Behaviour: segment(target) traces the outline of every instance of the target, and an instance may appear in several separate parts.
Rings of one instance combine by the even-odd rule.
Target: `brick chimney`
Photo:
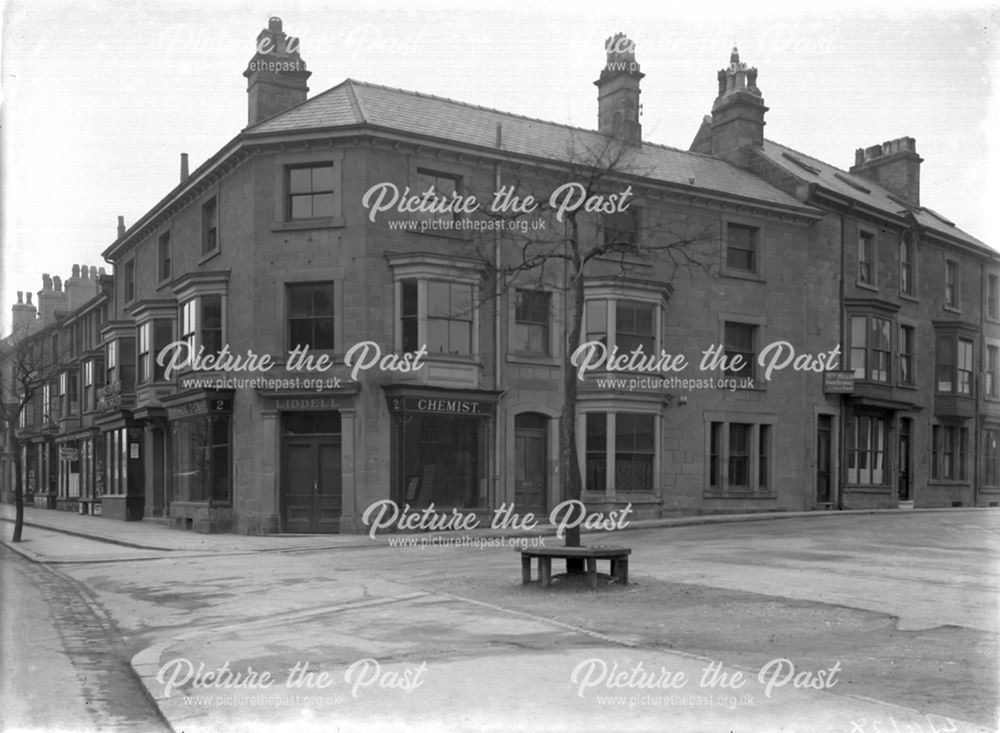
[[[635,43],[623,33],[618,33],[605,41],[606,64],[595,84],[598,88],[598,131],[604,135],[620,137],[627,145],[641,145],[640,102],[640,81],[645,75],[640,70],[635,58]]]
[[[256,52],[243,75],[248,79],[248,89],[249,107],[248,124],[253,125],[305,101],[308,93],[307,79],[311,75],[299,53],[299,38],[286,36],[282,29],[282,20],[277,17],[270,17],[267,27],[258,34]]]
[[[73,265],[71,277],[66,280],[64,287],[68,310],[75,310],[98,294],[98,288],[96,280],[91,278],[91,268],[85,265]]]
[[[738,49],[733,47],[729,66],[718,71],[718,95],[713,105],[710,126],[711,154],[741,166],[747,165],[747,147],[763,147],[764,116],[768,109],[756,84],[758,72],[756,68],[748,68],[747,64],[740,61]]]
[[[30,332],[36,320],[37,310],[31,301],[32,296],[30,292],[17,291],[17,303],[12,306],[12,325],[13,333],[24,335]],[[26,296],[27,302],[23,302]]]
[[[919,206],[920,168],[922,160],[916,152],[915,139],[911,137],[903,137],[866,148],[857,148],[855,156],[855,164],[850,168],[850,172],[863,177],[887,189],[900,198],[914,206]]]

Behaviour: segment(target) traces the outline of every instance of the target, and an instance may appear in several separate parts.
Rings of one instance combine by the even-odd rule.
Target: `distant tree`
[[[22,448],[25,442],[19,435],[23,415],[26,420],[33,405],[40,399],[45,386],[53,384],[58,373],[60,356],[51,336],[54,331],[53,326],[45,329],[35,331],[30,328],[15,328],[10,335],[0,340],[0,420],[3,424],[12,449],[14,468],[15,523],[12,542],[21,542],[24,520],[24,485]],[[43,415],[44,420],[50,420],[52,415]]]

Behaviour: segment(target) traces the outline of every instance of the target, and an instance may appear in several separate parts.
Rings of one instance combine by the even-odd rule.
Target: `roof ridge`
[[[368,118],[366,112],[354,87],[355,81],[349,77],[342,84],[346,85],[349,93],[349,97],[353,107],[356,109],[362,123],[368,123]]]
[[[350,78],[345,81],[353,84],[405,94],[423,98],[455,104],[463,107],[485,111],[505,116],[544,124],[579,132],[583,132],[600,135],[600,130],[576,126],[565,123],[529,116],[463,101],[452,98],[355,79]],[[730,164],[724,160],[711,155],[646,140],[642,140],[640,145],[653,147],[708,159],[721,163]]]

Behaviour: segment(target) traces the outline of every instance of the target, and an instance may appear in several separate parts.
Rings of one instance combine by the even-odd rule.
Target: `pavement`
[[[450,592],[427,592],[404,571],[391,576],[371,572],[358,558],[380,555],[404,564],[386,536],[346,535],[200,535],[146,522],[125,522],[26,507],[24,540],[9,544],[10,521],[0,522],[3,543],[36,562],[80,568],[95,589],[103,583],[102,563],[190,559],[189,587],[217,601],[194,617],[190,605],[175,601],[185,589],[166,579],[160,589],[146,582],[134,606],[108,610],[135,619],[125,630],[150,642],[132,657],[131,667],[174,731],[444,730],[565,731],[666,730],[687,731],[986,731],[995,729],[917,708],[871,699],[846,685],[837,659],[807,668],[780,654],[764,664],[749,666],[641,643],[628,635],[603,634],[559,615],[526,612]],[[634,529],[829,516],[829,512],[692,517],[634,522]],[[301,579],[282,575],[279,588],[269,574],[274,553],[288,553],[288,561],[303,563]],[[453,548],[413,563],[413,576],[446,570]],[[920,611],[913,627],[941,622],[934,609],[949,605],[944,594]],[[831,576],[831,599],[850,593],[858,578]],[[520,573],[515,559],[484,555],[484,568],[510,567],[512,577]],[[795,597],[786,577],[759,592]],[[220,585],[220,572],[233,585],[246,585],[254,604]],[[554,529],[542,526],[534,532],[490,532],[491,536],[553,535]],[[887,595],[913,599],[915,586],[886,587]],[[899,610],[859,596],[858,607],[890,612]],[[965,512],[997,514],[994,509],[942,509],[953,521]],[[715,584],[738,587],[747,580],[735,575],[712,578]],[[977,608],[974,624],[992,632],[996,626]],[[794,553],[779,543],[771,550],[793,558],[787,571],[795,574]],[[13,518],[13,507],[1,506],[0,520]],[[614,542],[629,543],[629,531],[614,534]],[[127,565],[140,575],[146,564]]]

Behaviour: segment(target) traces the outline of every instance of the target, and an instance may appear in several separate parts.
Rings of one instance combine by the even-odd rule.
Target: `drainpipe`
[[[839,395],[839,401],[837,466],[838,464],[837,497],[836,506],[838,510],[844,510],[844,501],[843,497],[846,484],[846,447],[844,443],[847,400],[846,395]],[[849,352],[845,347],[846,317],[844,301],[845,297],[845,262],[846,252],[845,229],[845,215],[840,213],[840,263],[839,286],[839,326],[840,330],[839,339],[842,353],[841,360],[847,360]]]
[[[494,261],[496,276],[496,289],[494,303],[494,388],[498,393],[501,389],[501,366],[502,362],[501,349],[501,304],[502,300],[500,272],[501,262],[500,232],[498,228],[494,232]],[[500,399],[498,395],[496,411],[496,421],[494,433],[494,446],[495,466],[493,482],[493,501],[489,503],[491,509],[497,503],[501,489],[501,426]],[[499,191],[501,182],[500,160],[495,164],[494,179],[494,191]],[[496,126],[496,148],[502,148],[502,124],[498,122]]]
[[[982,431],[980,415],[980,405],[984,381],[984,373],[986,364],[985,321],[985,297],[987,285],[986,267],[981,268],[980,297],[980,322],[979,326],[980,368],[976,370],[976,379],[974,387],[974,425],[973,429],[974,449],[972,453],[974,460],[972,475],[972,507],[978,506],[981,474]]]

